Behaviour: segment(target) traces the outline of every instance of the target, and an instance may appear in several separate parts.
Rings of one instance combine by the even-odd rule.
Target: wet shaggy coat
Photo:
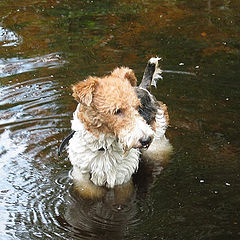
[[[73,177],[76,179],[88,178],[95,184],[99,186],[113,187],[128,182],[138,167],[140,153],[138,149],[141,145],[140,139],[153,138],[154,132],[151,128],[139,113],[141,103],[134,90],[133,86],[136,86],[136,77],[131,69],[122,67],[116,69],[109,75],[102,78],[90,77],[84,81],[76,84],[73,88],[74,93],[73,95],[79,104],[74,114],[74,118],[72,122],[72,129],[76,131],[69,143],[68,151],[70,160],[73,166]],[[103,152],[98,150],[103,148]]]
[[[140,154],[156,160],[161,157],[157,150],[163,147],[167,149],[168,141],[164,136],[168,123],[168,118],[166,106],[160,102],[157,102],[153,96],[146,88],[136,87],[137,80],[132,70],[126,67],[116,68],[111,74],[101,78],[95,77],[90,77],[85,80],[78,83],[73,86],[73,96],[79,103],[74,115],[72,122],[72,128],[75,132],[69,142],[68,151],[70,160],[73,166],[72,177],[80,183],[87,183],[89,189],[92,182],[96,186],[104,186],[109,188],[129,182],[133,173],[138,169]],[[150,146],[146,151],[140,151],[141,147]],[[147,139],[149,144],[142,145]]]

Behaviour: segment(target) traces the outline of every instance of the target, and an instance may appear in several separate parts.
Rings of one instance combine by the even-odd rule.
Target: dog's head
[[[137,80],[133,71],[128,68],[123,67],[119,68],[116,68],[111,74],[101,78],[95,77],[90,77],[85,80],[80,82],[73,86],[73,96],[80,104],[78,115],[78,117],[84,124],[87,130],[97,136],[100,134],[111,134],[117,137],[124,146],[125,149],[136,148],[145,148],[149,146],[153,138],[153,131],[139,113],[140,102],[134,90]]]

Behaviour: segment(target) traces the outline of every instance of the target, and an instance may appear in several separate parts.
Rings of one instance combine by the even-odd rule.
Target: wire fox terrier
[[[68,151],[70,160],[73,166],[72,176],[74,180],[80,182],[89,181],[95,185],[110,188],[129,182],[133,174],[138,168],[140,159],[140,155],[157,161],[159,157],[164,151],[170,151],[168,140],[164,136],[168,123],[168,115],[166,105],[157,101],[150,92],[150,86],[160,75],[161,71],[158,65],[159,58],[151,58],[148,62],[143,78],[142,83],[137,88],[137,80],[133,71],[126,67],[115,68],[110,74],[101,78],[97,77],[89,77],[84,81],[79,82],[73,86],[73,96],[79,104],[73,115],[72,126],[73,133],[67,137],[64,141],[69,141]],[[61,151],[63,146],[59,146]]]

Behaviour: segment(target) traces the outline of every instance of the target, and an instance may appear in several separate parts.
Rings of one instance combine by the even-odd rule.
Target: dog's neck
[[[116,137],[110,134],[101,134],[97,137],[87,130],[86,130],[84,125],[77,116],[78,114],[78,107],[74,114],[74,117],[72,121],[72,128],[75,132],[74,136],[70,140],[68,149],[70,160],[73,166],[73,171],[75,174],[74,178],[82,179],[82,176],[75,176],[78,175],[89,175],[89,179],[96,185],[101,186],[113,187],[129,181],[133,173],[137,170],[139,161],[139,151],[135,149],[132,149],[125,153],[123,149],[123,145],[118,141]]]

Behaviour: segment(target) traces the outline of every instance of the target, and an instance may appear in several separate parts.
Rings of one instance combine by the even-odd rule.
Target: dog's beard
[[[124,153],[125,152],[126,152],[133,148],[135,148],[139,149],[143,147],[140,141],[141,138],[150,137],[152,138],[154,134],[154,133],[150,126],[140,117],[136,117],[135,119],[135,123],[134,123],[132,128],[122,129],[119,133],[118,137],[119,141],[123,146]]]

